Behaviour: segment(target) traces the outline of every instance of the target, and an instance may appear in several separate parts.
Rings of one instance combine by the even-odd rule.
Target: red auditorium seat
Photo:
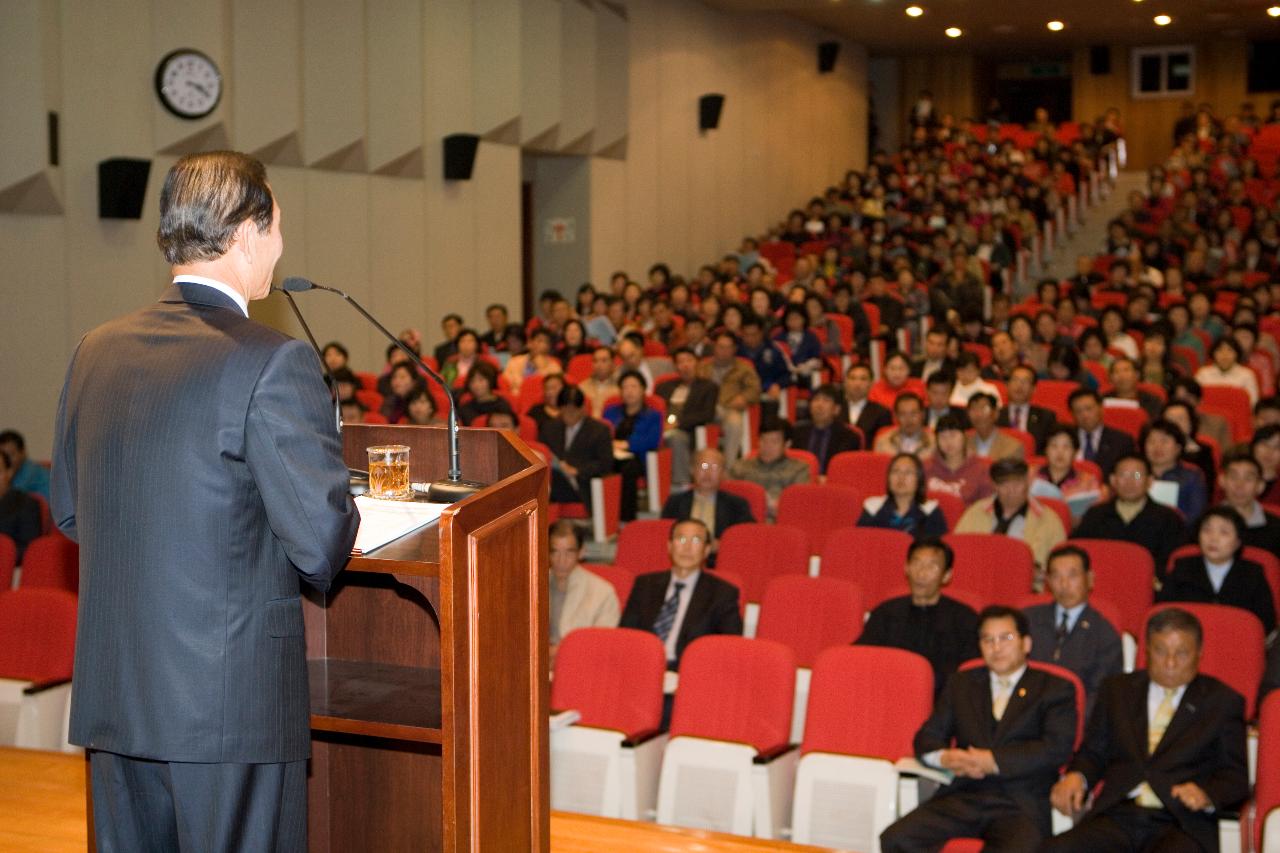
[[[777,524],[797,527],[805,531],[808,536],[811,553],[822,553],[826,540],[832,532],[841,528],[854,526],[861,513],[862,496],[857,490],[837,485],[797,484],[786,487],[781,494],[777,517]]]
[[[671,738],[687,736],[751,745],[760,755],[770,753],[786,745],[791,719],[796,663],[793,652],[781,643],[724,635],[708,635],[693,641],[685,650],[680,666],[680,683],[675,698],[670,729]]]
[[[1064,531],[1069,535],[1073,527],[1073,521],[1070,509],[1067,503],[1061,499],[1045,497],[1036,497],[1035,500],[1058,515],[1063,525]]]
[[[24,554],[20,585],[23,589],[40,588],[55,588],[78,594],[79,568],[79,546],[59,532],[38,537],[29,544]]]
[[[1185,610],[1198,618],[1202,624],[1204,637],[1199,671],[1219,679],[1244,696],[1246,720],[1253,720],[1258,691],[1265,664],[1264,634],[1261,623],[1255,615],[1243,609],[1224,605],[1179,602],[1158,604],[1149,611],[1148,617],[1162,610],[1174,607]],[[1138,639],[1137,669],[1145,668],[1145,627]]]
[[[625,608],[631,590],[634,585],[636,575],[630,570],[611,565],[582,563],[582,568],[609,582],[614,588],[619,604],[620,610]]]
[[[1232,440],[1237,443],[1248,442],[1253,433],[1252,410],[1248,395],[1243,389],[1223,386],[1202,385],[1202,399],[1200,407],[1203,411],[1219,414],[1227,420],[1231,428]]]
[[[949,531],[954,529],[967,507],[961,498],[948,492],[930,490],[926,493],[928,499],[937,502],[945,520]]]
[[[720,490],[742,497],[748,502],[753,518],[762,521],[767,517],[767,493],[763,486],[751,481],[743,480],[725,479],[720,482]]]
[[[0,591],[0,677],[40,683],[70,679],[73,671],[77,608],[77,597],[64,590],[42,588]]]
[[[1102,413],[1102,419],[1105,425],[1125,432],[1137,441],[1142,430],[1146,426],[1148,419],[1146,411],[1139,407],[1115,406],[1103,406]]]
[[[949,533],[943,538],[954,550],[955,558],[951,588],[971,591],[982,597],[986,604],[1012,604],[1031,591],[1034,568],[1034,561],[1030,547],[1023,541],[1005,535],[977,533]]]
[[[726,531],[720,542],[716,572],[727,570],[737,575],[742,581],[741,589],[746,602],[762,602],[766,587],[772,579],[784,575],[807,576],[810,551],[807,537],[803,530],[788,526],[759,523],[733,525]]]
[[[1088,552],[1094,579],[1093,593],[1113,603],[1119,611],[1123,630],[1136,639],[1142,633],[1147,614],[1154,601],[1154,562],[1149,551],[1141,546],[1127,542],[1085,538],[1068,540],[1068,544],[1075,545]]]
[[[885,493],[889,465],[892,458],[892,454],[864,451],[846,451],[836,454],[829,460],[826,481],[827,485],[845,486],[856,489],[863,498]]]
[[[661,720],[663,697],[662,685],[666,667],[666,654],[659,637],[649,632],[623,628],[582,628],[568,634],[562,641],[556,655],[550,701],[554,710],[576,709],[581,715],[580,725],[616,730],[631,737],[657,729]]]
[[[363,388],[355,391],[355,397],[366,409],[369,413],[379,413],[384,402],[384,398],[382,394],[375,390],[364,390]]]
[[[888,593],[904,584],[907,551],[912,541],[911,535],[900,531],[866,527],[850,527],[832,532],[822,552],[819,576],[844,579],[857,584],[862,590],[866,608],[872,609],[888,597]]]
[[[52,520],[49,504],[42,494],[31,492],[28,495],[33,498],[39,506],[40,510],[40,530],[41,534],[49,534],[55,532],[55,528]],[[0,587],[1,590],[6,587]]]
[[[780,642],[794,651],[799,667],[811,667],[820,652],[833,646],[846,646],[855,641],[862,631],[864,610],[860,588],[848,581],[831,578],[813,578],[803,575],[778,576],[768,583],[763,596],[756,638]]]
[[[370,391],[376,391],[377,387],[378,376],[370,372],[362,372],[356,371],[355,375],[359,382],[362,389]]]
[[[1059,422],[1072,423],[1072,416],[1067,401],[1071,393],[1080,387],[1079,383],[1071,381],[1043,379],[1039,381],[1034,388],[1031,399],[1032,403],[1052,410]]]
[[[1275,836],[1280,836],[1280,691],[1273,691],[1263,701],[1259,717],[1259,730],[1256,781],[1253,804],[1254,814],[1252,832],[1244,834],[1244,842],[1252,841],[1252,850],[1262,851],[1274,849]],[[1271,847],[1266,845],[1266,841],[1272,841]],[[1268,826],[1268,817],[1273,818]]]
[[[17,553],[16,544],[8,535],[0,534],[0,592],[11,589],[12,585]]]
[[[619,532],[614,565],[639,574],[665,570],[670,567],[668,544],[671,529],[675,522],[670,519],[639,519],[629,523]]]

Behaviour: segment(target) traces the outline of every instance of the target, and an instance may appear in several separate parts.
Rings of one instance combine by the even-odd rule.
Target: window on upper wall
[[[1280,41],[1271,40],[1249,42],[1247,56],[1247,94],[1266,93],[1280,91]]]
[[[1195,66],[1195,51],[1192,45],[1162,47],[1134,48],[1131,53],[1131,95],[1135,98],[1181,97],[1194,94]]]

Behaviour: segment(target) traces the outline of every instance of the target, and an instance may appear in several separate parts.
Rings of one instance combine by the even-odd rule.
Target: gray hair
[[[179,160],[170,170],[163,185],[160,202],[160,222],[156,241],[170,264],[184,264],[202,260],[216,260],[227,252],[236,229],[247,220],[252,220],[262,234],[271,228],[274,201],[263,164],[250,156],[238,152],[216,151],[188,155]]]

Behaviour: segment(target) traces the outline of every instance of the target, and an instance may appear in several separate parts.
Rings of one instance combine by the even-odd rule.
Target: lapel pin
[[[1027,692],[1025,688],[1019,688],[1017,692],[1018,697],[1022,698],[1026,696],[1026,692]]]
[[[1090,629],[1090,623],[1086,620],[1081,620],[1081,626],[1086,629]]]

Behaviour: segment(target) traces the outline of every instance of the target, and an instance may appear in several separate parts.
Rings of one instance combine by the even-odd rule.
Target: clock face
[[[156,91],[164,107],[175,116],[185,119],[197,119],[209,115],[218,104],[222,90],[222,78],[217,66],[209,57],[198,51],[190,49],[180,49],[167,54],[157,66],[155,81]]]

